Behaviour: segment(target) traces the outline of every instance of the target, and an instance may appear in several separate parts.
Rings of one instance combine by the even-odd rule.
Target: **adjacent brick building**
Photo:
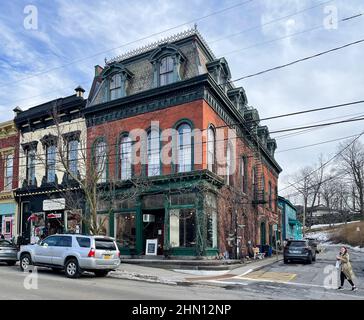
[[[0,123],[0,234],[3,234],[6,239],[10,239],[17,234],[17,227],[16,219],[17,205],[13,196],[13,190],[17,188],[18,184],[19,153],[19,134],[13,121],[12,120]]]
[[[110,195],[99,201],[99,214],[106,234],[116,237],[124,255],[142,255],[146,253],[146,239],[158,239],[158,254],[193,256],[213,256],[228,251],[232,258],[246,253],[248,244],[263,245],[272,243],[274,236],[273,225],[278,223],[277,191],[278,177],[281,170],[274,157],[277,142],[270,138],[268,127],[259,125],[259,113],[249,105],[243,88],[237,88],[230,82],[231,76],[227,61],[223,58],[216,58],[197,30],[190,30],[108,61],[104,67],[95,66],[95,76],[85,111],[89,157],[98,168],[101,158],[105,164],[99,185],[110,189]]]

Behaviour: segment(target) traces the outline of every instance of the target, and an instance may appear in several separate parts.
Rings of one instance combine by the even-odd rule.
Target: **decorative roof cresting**
[[[195,26],[195,28],[189,29],[154,42],[133,50],[127,52],[123,54],[109,60],[105,60],[107,66],[113,63],[122,61],[141,54],[147,52],[156,48],[161,45],[181,40],[193,35],[197,35],[203,44],[214,59],[216,58],[212,51],[205,40],[197,29]]]

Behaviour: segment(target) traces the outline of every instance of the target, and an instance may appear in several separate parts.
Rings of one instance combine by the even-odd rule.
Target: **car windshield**
[[[95,239],[95,243],[96,249],[103,250],[116,250],[116,248],[113,240],[105,239]]]
[[[302,241],[289,241],[287,244],[287,246],[296,247],[304,247],[306,246],[306,242]]]

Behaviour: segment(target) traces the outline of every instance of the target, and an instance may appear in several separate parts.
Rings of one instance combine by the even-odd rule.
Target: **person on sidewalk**
[[[345,279],[347,279],[350,284],[352,287],[352,291],[356,291],[357,289],[354,283],[353,284],[353,279],[355,276],[353,272],[349,257],[349,255],[346,247],[342,247],[339,254],[336,258],[340,265],[339,269],[340,271],[340,277],[341,285],[337,288],[340,290],[344,289],[343,288]]]

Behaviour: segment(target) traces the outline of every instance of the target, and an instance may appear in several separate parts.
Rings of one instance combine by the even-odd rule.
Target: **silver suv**
[[[120,253],[116,243],[113,238],[101,236],[87,236],[75,234],[57,234],[48,237],[36,244],[21,246],[18,256],[20,263],[20,267],[22,271],[27,270],[30,265],[48,267],[54,270],[64,270],[67,277],[72,278],[76,278],[80,276],[83,271],[89,271],[94,272],[96,276],[102,277],[107,275],[111,270],[115,270],[120,264]]]

